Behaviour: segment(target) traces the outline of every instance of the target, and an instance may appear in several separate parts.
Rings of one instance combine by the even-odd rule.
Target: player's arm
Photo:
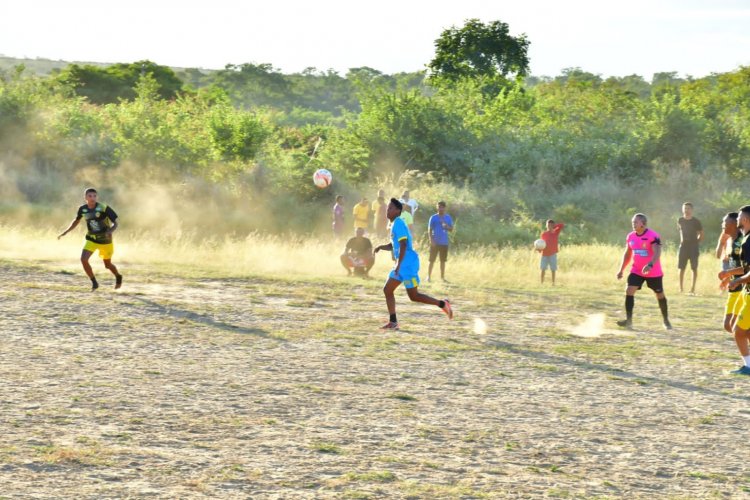
[[[748,272],[737,278],[732,279],[728,283],[728,288],[733,289],[737,286],[746,284],[750,282],[750,272]]]
[[[697,238],[699,244],[703,242],[704,238],[704,232],[702,228],[698,231]]]
[[[644,266],[643,271],[645,273],[649,273],[654,266],[657,261],[658,263],[661,253],[661,245],[655,242],[652,246],[653,251],[653,255],[651,260]]]
[[[374,253],[376,253],[382,250],[388,251],[392,251],[393,247],[392,248],[392,243],[389,243],[385,245],[380,245],[376,247],[375,246]]]
[[[564,227],[566,225],[563,223],[557,223],[553,228],[553,232],[559,234]]]
[[[730,235],[722,231],[719,237],[715,251],[715,255],[717,259],[722,259],[724,252],[727,247],[727,243],[730,239]]]
[[[114,219],[112,222],[112,225],[107,229],[107,233],[112,234],[118,227],[118,219]]]
[[[623,275],[623,271],[630,261],[632,254],[632,250],[628,247],[626,247],[626,249],[623,255],[619,271],[617,275],[617,279],[621,279]]]
[[[733,276],[739,276],[744,274],[744,268],[740,266],[741,267],[736,267],[731,269],[723,270],[718,273],[718,279],[723,280]]]
[[[81,219],[81,217],[76,217],[70,224],[68,228],[61,233],[62,234],[58,235],[58,239],[62,238],[64,236],[78,225]]]

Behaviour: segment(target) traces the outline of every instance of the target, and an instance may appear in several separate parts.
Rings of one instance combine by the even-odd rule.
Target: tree
[[[58,79],[62,82],[70,85],[74,88],[77,95],[85,97],[93,104],[108,104],[115,103],[122,99],[129,101],[135,99],[136,95],[135,87],[142,75],[151,74],[159,87],[157,93],[160,98],[170,100],[175,98],[182,90],[182,82],[170,67],[158,65],[150,61],[145,60],[129,64],[123,63],[114,64],[105,68],[92,65],[83,65],[71,64],[59,74]]]
[[[525,34],[514,37],[509,34],[509,25],[500,21],[495,21],[485,25],[477,19],[469,19],[462,28],[453,27],[443,31],[440,37],[435,41],[436,51],[435,58],[428,64],[431,74],[431,81],[443,79],[454,82],[467,77],[500,77],[505,80],[510,76],[526,76],[529,69],[528,47],[530,43]]]

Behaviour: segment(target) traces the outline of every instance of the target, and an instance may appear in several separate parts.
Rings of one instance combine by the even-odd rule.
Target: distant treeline
[[[536,220],[557,214],[571,223],[569,236],[582,239],[611,234],[607,226],[625,220],[635,210],[677,211],[685,198],[713,216],[745,200],[738,182],[750,168],[750,67],[702,78],[679,79],[675,73],[657,73],[648,81],[638,75],[604,78],[573,67],[554,77],[469,75],[447,80],[422,72],[387,75],[371,68],[354,68],[345,75],[313,69],[285,75],[268,64],[228,65],[224,70],[173,69],[147,61],[104,66],[71,64],[41,76],[18,66],[0,72],[0,154],[5,200],[55,203],[88,178],[110,183],[124,164],[140,181],[173,180],[200,192],[221,196],[226,204],[240,210],[252,199],[263,200],[269,211],[283,216],[285,227],[308,231],[324,226],[333,195],[340,191],[352,199],[381,185],[410,190],[429,204],[443,197],[466,217],[465,230],[455,236],[467,242],[523,241],[536,231]],[[313,170],[324,166],[334,173],[334,188],[321,192],[310,183]],[[232,224],[237,230],[266,229],[265,225],[238,217]]]

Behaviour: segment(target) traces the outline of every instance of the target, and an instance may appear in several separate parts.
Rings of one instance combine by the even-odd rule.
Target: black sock
[[[92,283],[92,288],[98,288],[99,285],[96,279],[97,278],[90,278]]]
[[[627,320],[632,320],[634,305],[634,296],[628,295],[626,295],[625,304],[626,316]]]
[[[438,304],[438,305],[441,309],[445,307],[445,301],[441,300],[440,300]]]
[[[390,322],[395,323],[397,322],[397,318],[395,312],[394,314],[390,314]]]
[[[659,305],[664,321],[668,320],[668,309],[666,296],[665,298],[659,299],[658,300]]]

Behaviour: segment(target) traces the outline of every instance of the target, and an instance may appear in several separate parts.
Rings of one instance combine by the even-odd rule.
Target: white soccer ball
[[[331,172],[326,169],[318,169],[313,176],[313,180],[315,185],[320,188],[326,188],[331,184],[332,180],[332,176]]]
[[[537,239],[534,243],[534,248],[537,250],[543,250],[546,248],[546,244],[545,240],[541,239]]]

